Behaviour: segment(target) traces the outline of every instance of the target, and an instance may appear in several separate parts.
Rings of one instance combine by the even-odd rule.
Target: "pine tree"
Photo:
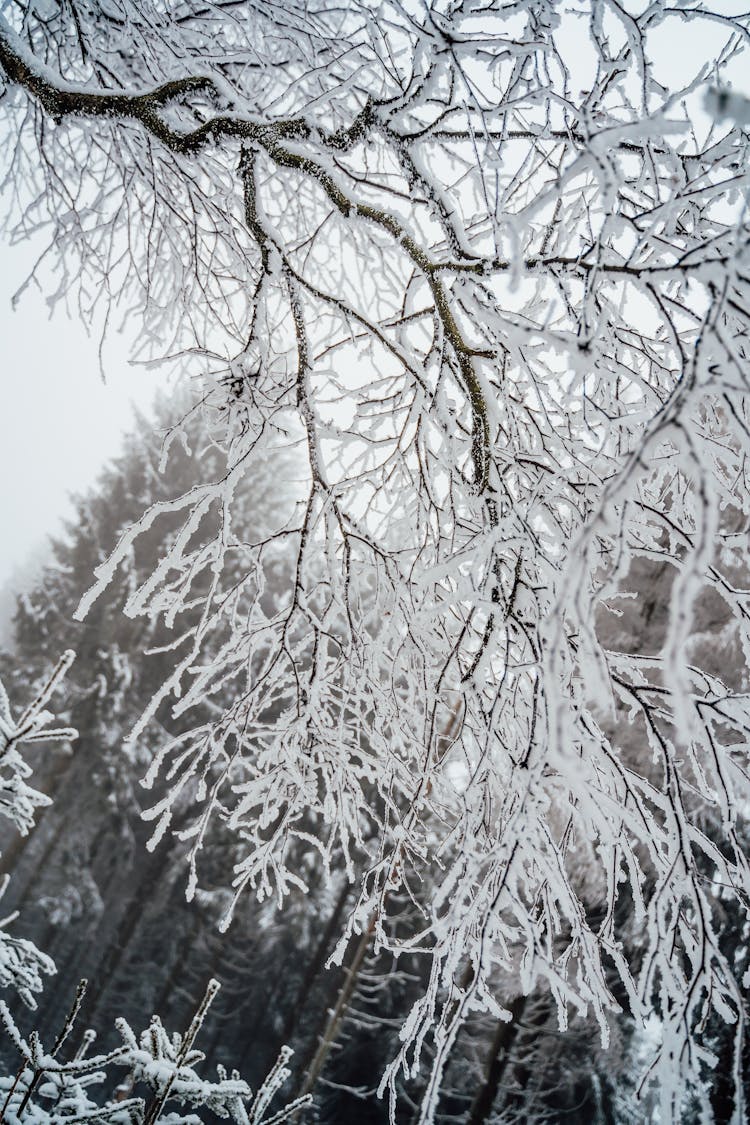
[[[53,959],[28,939],[13,936],[3,927],[16,919],[13,914],[0,928],[0,988],[16,992],[26,1008],[34,1012],[33,1027],[25,1038],[10,1005],[0,999],[3,1056],[16,1055],[16,1071],[0,1078],[0,1123],[15,1125],[28,1120],[41,1125],[62,1121],[130,1122],[142,1125],[200,1121],[191,1111],[195,1107],[242,1125],[276,1125],[295,1118],[310,1100],[305,1096],[274,1112],[270,1104],[290,1074],[286,1065],[292,1053],[286,1046],[254,1093],[235,1070],[231,1075],[220,1065],[216,1082],[200,1078],[193,1067],[206,1058],[194,1045],[220,984],[211,978],[184,1034],[167,1035],[159,1015],[154,1015],[147,1030],[137,1037],[121,1014],[115,1022],[122,1044],[104,1054],[86,1057],[95,1033],[85,1032],[71,1059],[64,1060],[60,1053],[73,1032],[88,987],[85,979],[80,982],[72,1008],[58,1021],[53,994],[37,1016],[35,994],[42,990],[42,975],[57,972]],[[49,809],[55,797],[71,795],[71,774],[82,788],[73,811],[82,818],[76,826],[80,840],[87,843],[93,830],[97,847],[91,849],[92,859],[107,838],[108,821],[97,824],[98,808],[90,808],[99,778],[77,771],[82,759],[76,756],[66,770],[47,769],[47,781],[53,781],[52,796],[30,787],[27,780],[33,771],[24,751],[35,744],[69,742],[79,735],[72,727],[50,727],[53,717],[46,706],[74,659],[73,650],[66,650],[20,717],[15,718],[5,687],[0,680],[0,813],[24,838],[30,835],[38,809]],[[65,832],[52,828],[53,849],[47,844],[40,864],[32,859],[33,875],[48,877],[62,848],[64,858],[57,868],[70,877],[69,867],[81,859],[67,847]],[[18,616],[24,638],[33,637],[34,614],[24,604]],[[128,1076],[124,1086],[113,1089],[112,1066],[125,1066]],[[108,771],[106,779],[134,782],[132,771]],[[110,717],[114,722],[126,712],[117,692]],[[58,1024],[47,1050],[42,1026]],[[69,987],[70,975],[66,964],[61,975],[63,991]],[[16,865],[22,870],[26,851],[15,849]],[[91,720],[103,725],[108,719],[104,708]],[[64,602],[54,606],[64,623]],[[62,930],[76,930],[68,916]],[[174,1104],[188,1107],[188,1113],[176,1112]],[[17,680],[23,671],[34,673],[16,664]],[[56,544],[57,560],[66,556]],[[135,974],[130,981],[141,981],[143,974]],[[91,1090],[105,1083],[103,1093]],[[113,812],[119,811],[116,802],[110,802]],[[81,545],[73,536],[72,549]],[[37,616],[47,624],[46,613]]]
[[[123,616],[120,605],[159,561],[163,532],[141,538],[110,591],[82,625],[72,615],[96,568],[143,507],[191,489],[202,473],[221,474],[223,460],[213,444],[206,415],[193,414],[189,430],[192,445],[174,444],[161,467],[164,437],[176,414],[175,401],[158,404],[156,423],[141,417],[124,442],[123,452],[103,471],[95,488],[76,500],[76,517],[51,544],[51,557],[33,590],[19,598],[14,624],[14,653],[2,656],[2,672],[15,696],[30,692],[49,672],[49,655],[65,644],[78,652],[74,671],[69,676],[63,715],[81,734],[72,752],[39,755],[35,765],[40,788],[38,824],[31,836],[8,835],[1,862],[15,874],[5,897],[8,908],[21,910],[27,933],[52,956],[61,971],[48,988],[38,1030],[49,1035],[59,1025],[69,1000],[71,974],[88,977],[87,1017],[107,1028],[120,1015],[137,1022],[144,1010],[154,1010],[183,1023],[198,1000],[208,972],[220,973],[224,955],[209,952],[219,911],[227,906],[224,896],[210,893],[212,880],[221,885],[233,861],[231,845],[219,835],[206,841],[203,851],[204,894],[189,906],[185,900],[185,845],[170,833],[151,854],[145,847],[152,830],[140,816],[155,794],[144,794],[140,781],[159,746],[181,729],[163,703],[158,716],[165,726],[151,725],[134,743],[127,736],[163,678],[171,653],[143,654],[173,642],[174,636],[162,624]],[[244,535],[264,521],[265,491],[261,488],[244,504]],[[267,929],[262,911],[248,903],[248,927]],[[220,1019],[224,996],[212,1008],[211,1016]],[[269,582],[280,561],[274,558],[264,579]],[[176,631],[190,619],[189,613],[177,617]],[[258,1038],[263,1039],[270,1027],[261,1026]]]

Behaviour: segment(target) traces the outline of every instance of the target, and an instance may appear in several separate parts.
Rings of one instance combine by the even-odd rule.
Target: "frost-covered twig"
[[[23,835],[27,834],[33,826],[36,809],[50,804],[48,797],[29,786],[26,781],[32,771],[22,754],[23,746],[42,741],[68,741],[77,738],[77,732],[71,728],[50,726],[55,717],[46,709],[54,690],[59,686],[76,654],[66,650],[36,696],[16,721],[13,716],[6,690],[0,680],[0,814],[8,818]],[[42,975],[56,972],[53,961],[26,939],[12,937],[4,928],[16,919],[15,913],[0,922],[0,988],[13,987],[30,1008],[37,1005],[33,994],[42,990]],[[0,898],[7,887],[9,878],[6,874],[0,887]]]
[[[23,746],[42,741],[71,741],[78,737],[73,728],[49,726],[56,720],[46,708],[53,693],[60,685],[76,654],[68,650],[62,656],[36,696],[17,720],[13,718],[6,690],[0,680],[0,814],[11,820],[21,834],[26,835],[33,825],[37,808],[47,806],[50,802],[48,797],[30,787],[26,782],[32,771],[20,752]]]

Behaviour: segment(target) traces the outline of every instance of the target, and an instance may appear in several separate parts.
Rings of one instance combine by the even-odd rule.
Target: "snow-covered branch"
[[[429,1048],[431,1072],[422,1085],[420,1125],[434,1121],[449,1053],[472,1012],[505,1020],[518,996],[548,990],[564,1028],[573,1013],[593,1013],[603,1040],[622,1005],[642,1027],[656,1013],[661,1034],[652,1078],[671,1121],[711,1060],[706,1028],[727,1020],[742,1034],[744,1001],[717,924],[727,895],[744,914],[750,891],[747,839],[749,441],[747,378],[750,290],[748,134],[731,122],[699,134],[703,90],[748,49],[749,17],[721,17],[695,2],[632,13],[619,3],[423,3],[270,4],[251,12],[187,1],[174,10],[122,0],[77,3],[8,8],[0,32],[7,118],[14,135],[5,182],[31,184],[29,198],[9,201],[17,234],[47,230],[65,294],[74,289],[85,320],[101,303],[141,316],[143,355],[167,354],[203,373],[202,408],[226,462],[212,478],[152,507],[119,540],[80,607],[85,615],[145,536],[169,528],[169,543],[153,573],[130,590],[124,612],[174,626],[174,664],[133,736],[171,699],[176,729],[149,769],[146,785],[165,784],[151,811],[155,845],[171,829],[191,844],[189,894],[200,885],[202,854],[218,825],[234,834],[232,890],[279,898],[307,887],[311,863],[343,867],[358,893],[336,956],[371,932],[374,947],[430,958],[429,985],[404,1024],[402,1047],[382,1087],[416,1075]],[[725,36],[710,66],[670,89],[660,68],[659,43],[685,21]],[[241,531],[249,485],[270,461],[286,486],[251,535]],[[662,610],[660,633],[643,628],[644,574]],[[391,905],[401,895],[415,906],[407,933]],[[736,101],[723,98],[714,110],[739,121]],[[495,992],[498,978],[516,982],[508,996]]]

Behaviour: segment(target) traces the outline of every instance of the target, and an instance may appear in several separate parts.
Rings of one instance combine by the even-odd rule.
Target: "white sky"
[[[85,490],[94,480],[100,467],[119,450],[121,434],[132,425],[132,402],[148,408],[160,375],[127,365],[127,342],[110,340],[106,352],[106,385],[101,381],[97,339],[89,338],[79,322],[70,319],[61,305],[51,316],[44,295],[34,286],[27,289],[13,311],[11,297],[27,277],[34,257],[28,247],[10,247],[5,240],[0,241],[0,546],[0,588],[16,572],[19,579],[32,556],[36,555],[47,534],[59,529],[61,517],[71,515],[70,492]]]

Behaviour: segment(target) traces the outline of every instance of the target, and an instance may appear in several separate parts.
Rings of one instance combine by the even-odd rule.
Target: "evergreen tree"
[[[50,728],[52,716],[45,706],[76,655],[68,649],[18,719],[0,680],[0,813],[23,838],[38,842],[31,833],[38,810],[49,810],[58,797],[64,806],[48,811],[40,848],[13,848],[13,866],[25,888],[14,896],[28,904],[32,930],[34,908],[50,915],[45,934],[63,956],[57,992],[49,987],[39,1014],[34,994],[42,990],[42,975],[57,972],[54,960],[27,938],[17,938],[0,926],[0,987],[13,989],[34,1018],[25,1038],[12,1005],[0,1001],[3,1056],[21,1061],[15,1072],[0,1078],[0,1122],[16,1125],[25,1120],[44,1125],[62,1120],[153,1124],[200,1121],[193,1113],[175,1112],[174,1103],[246,1125],[291,1121],[310,1099],[302,1097],[276,1113],[268,1108],[290,1073],[286,1065],[292,1053],[285,1045],[253,1095],[251,1087],[220,1065],[215,1083],[199,1077],[193,1067],[206,1056],[193,1048],[220,983],[212,978],[192,1011],[185,1034],[167,1035],[158,1015],[139,1037],[121,1014],[114,1020],[122,1045],[92,1058],[86,1055],[95,1035],[87,1031],[67,1062],[59,1054],[72,1033],[87,989],[82,979],[72,1008],[60,1018],[57,995],[69,991],[71,977],[85,957],[87,928],[98,941],[102,916],[117,912],[121,877],[139,886],[131,852],[118,856],[113,850],[112,822],[126,824],[135,799],[137,755],[114,755],[122,724],[142,698],[143,686],[117,656],[117,637],[104,652],[96,637],[83,636],[81,648],[89,665],[79,674],[76,698],[69,710],[90,724],[82,741],[83,753],[42,770],[49,791],[45,794],[27,784],[33,769],[27,760],[29,745],[75,740],[78,732],[71,727]],[[43,654],[39,641],[59,639],[68,624],[65,611],[78,558],[86,556],[87,535],[104,531],[106,501],[124,500],[135,481],[148,480],[150,445],[130,441],[120,464],[102,478],[100,492],[79,505],[82,525],[71,529],[70,542],[54,544],[54,562],[46,568],[34,601],[22,598],[17,617],[19,647],[11,670],[15,681],[38,678],[33,658]],[[152,856],[147,875],[116,926],[123,945],[109,948],[97,969],[111,986],[110,970],[127,963],[130,1008],[159,985],[164,1001],[172,999],[172,990],[161,976],[162,958],[139,966],[133,960],[144,952],[138,939],[145,915],[159,909],[164,932],[163,894],[174,879],[167,863],[160,879]],[[118,678],[114,684],[87,683],[87,675],[104,678],[99,665],[108,659]],[[126,1067],[126,1084],[112,1088],[111,1066]],[[98,911],[78,892],[81,886],[94,888]],[[38,899],[38,885],[45,880],[52,893],[48,899]],[[117,877],[108,885],[96,883],[102,869]],[[105,1092],[92,1100],[89,1089],[107,1080]],[[101,739],[102,761],[95,759],[95,738]],[[104,788],[105,809],[97,798]]]
[[[45,1035],[59,1027],[69,1000],[71,978],[88,977],[87,1018],[107,1028],[120,1016],[136,1022],[150,1009],[179,1024],[189,1019],[209,974],[231,979],[235,972],[222,970],[233,954],[212,936],[226,897],[211,891],[212,874],[221,885],[233,863],[231,844],[219,835],[206,841],[203,851],[204,892],[190,905],[185,900],[185,845],[171,833],[151,853],[145,848],[152,829],[140,819],[146,803],[151,805],[155,794],[144,794],[140,782],[158,748],[181,730],[165,700],[154,723],[133,742],[127,736],[163,679],[171,652],[158,651],[176,639],[160,622],[123,616],[121,604],[159,562],[163,531],[140,539],[109,592],[83,624],[73,620],[73,613],[96,568],[143,507],[189,490],[204,472],[216,476],[222,472],[222,457],[213,445],[206,415],[195,412],[187,425],[192,444],[175,444],[163,460],[163,438],[175,416],[174,402],[157,405],[157,426],[141,417],[124,442],[123,452],[103,471],[95,488],[76,500],[76,517],[51,545],[51,557],[34,589],[19,598],[14,623],[14,653],[2,656],[1,670],[14,696],[29,692],[48,675],[50,658],[63,644],[79,654],[68,680],[64,718],[81,733],[72,751],[41,755],[35,763],[43,808],[34,833],[21,837],[9,834],[1,863],[14,875],[6,896],[7,908],[21,910],[25,932],[53,957],[60,972],[49,985],[36,1027]],[[277,1042],[270,1014],[255,1039],[239,1043],[262,1078],[270,1042]],[[243,508],[245,535],[263,523],[265,487],[260,487]],[[274,930],[268,909],[248,905],[246,921],[248,930]],[[245,1001],[264,1010],[261,973],[256,990],[249,988]],[[211,1009],[209,1023],[227,1021],[225,995]],[[233,1011],[233,1031],[236,1036],[246,1012]],[[190,621],[189,611],[176,619],[176,633]],[[262,578],[271,584],[276,558]],[[261,1062],[251,1047],[262,1042]],[[209,1025],[205,1040],[217,1038]]]

